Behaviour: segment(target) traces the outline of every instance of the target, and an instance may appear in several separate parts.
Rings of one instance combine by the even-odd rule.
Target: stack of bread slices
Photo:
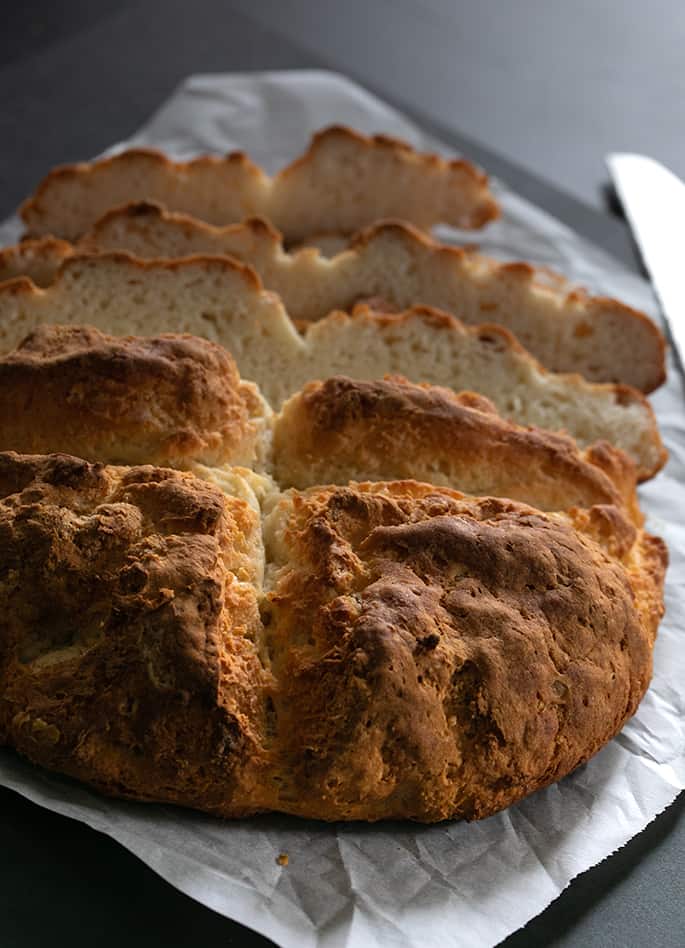
[[[648,317],[615,300],[591,296],[554,274],[435,242],[429,231],[436,223],[479,229],[500,213],[484,174],[465,161],[417,153],[403,143],[335,127],[318,133],[303,156],[271,178],[242,154],[174,162],[154,151],[137,151],[52,171],[22,207],[27,238],[0,254],[0,739],[34,761],[122,797],[178,803],[230,818],[271,810],[330,820],[483,818],[567,774],[602,747],[634,712],[650,681],[653,644],[663,609],[664,544],[644,530],[635,487],[661,469],[666,455],[646,395],[664,380],[664,339]]]

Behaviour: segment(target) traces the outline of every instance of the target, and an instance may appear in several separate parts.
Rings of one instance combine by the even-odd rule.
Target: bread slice
[[[401,314],[380,314],[361,306],[353,314],[335,313],[310,326],[304,336],[299,335],[278,297],[264,290],[253,270],[228,258],[198,258],[178,262],[138,261],[124,254],[74,256],[66,260],[54,283],[42,290],[26,279],[11,280],[0,287],[0,351],[12,351],[28,333],[45,323],[85,324],[116,335],[154,335],[166,332],[186,332],[220,343],[232,353],[242,377],[255,382],[276,411],[284,400],[309,381],[340,374],[363,379],[381,378],[388,373],[402,374],[416,382],[426,382],[479,392],[492,400],[505,418],[571,434],[584,447],[602,439],[622,449],[635,461],[640,479],[652,476],[664,463],[665,454],[650,405],[638,391],[624,386],[591,384],[579,377],[545,372],[504,328],[496,327],[467,327],[448,314],[420,306]]]
[[[290,242],[324,231],[350,233],[381,217],[400,216],[423,228],[441,222],[464,228],[478,228],[499,215],[498,206],[488,187],[487,176],[464,159],[448,160],[433,154],[420,154],[405,143],[382,135],[367,137],[342,126],[333,126],[315,134],[305,154],[271,178],[240,151],[224,157],[205,156],[186,162],[175,162],[154,150],[133,150],[93,162],[60,167],[50,172],[20,210],[30,236],[50,234],[72,240],[85,233],[102,214],[113,207],[134,200],[152,200],[215,224],[229,224],[254,214],[271,219]]]
[[[84,249],[126,250],[140,257],[178,257],[196,253],[229,254],[255,267],[266,287],[279,293],[291,318],[300,321],[316,321],[335,309],[347,309],[358,299],[377,298],[397,312],[419,303],[440,308],[473,325],[485,321],[505,325],[546,368],[559,372],[577,371],[592,381],[623,382],[649,393],[665,379],[665,344],[661,332],[646,315],[610,298],[590,296],[555,274],[540,271],[525,263],[501,263],[475,253],[440,244],[411,226],[398,222],[382,222],[355,236],[347,249],[330,259],[308,248],[288,254],[278,233],[266,223],[254,220],[227,228],[214,228],[194,219],[145,204],[120,208],[105,216],[83,240]]]

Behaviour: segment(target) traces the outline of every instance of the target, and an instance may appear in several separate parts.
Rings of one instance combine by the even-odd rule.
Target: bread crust
[[[260,467],[263,463],[270,410],[252,383],[241,381],[233,359],[225,349],[200,337],[168,334],[151,338],[109,336],[91,327],[46,325],[35,330],[12,352],[0,358],[0,449],[38,454],[65,451],[88,460],[124,464],[149,463],[182,467],[193,461],[216,465],[224,463]]]
[[[30,236],[50,234],[72,240],[82,235],[106,210],[127,200],[157,200],[174,210],[184,211],[213,223],[227,224],[255,214],[270,218],[289,240],[300,240],[309,234],[329,230],[351,233],[383,215],[405,217],[426,228],[440,221],[467,228],[478,228],[499,215],[499,208],[488,188],[487,176],[464,159],[448,160],[436,155],[418,153],[405,143],[382,135],[369,137],[342,126],[332,126],[314,135],[306,152],[271,179],[241,151],[223,157],[207,156],[176,163],[153,149],[134,149],[94,162],[61,166],[51,171],[19,210]],[[339,187],[344,187],[346,201],[339,201]]]
[[[409,482],[320,488],[285,495],[266,522],[267,560],[274,560],[266,636],[274,674],[281,687],[273,703],[284,773],[281,793],[293,813],[349,819],[483,817],[559,777],[583,761],[619,728],[627,709],[636,707],[650,677],[651,646],[659,613],[659,580],[649,594],[645,586],[663,570],[663,547],[637,538],[633,527],[613,508],[595,508],[582,522],[537,512],[508,500],[467,499],[447,489]],[[638,576],[644,611],[634,607],[633,576]]]
[[[27,277],[38,286],[48,285],[54,278],[57,271],[66,258],[74,254],[74,246],[67,241],[51,237],[47,237],[34,240],[25,240],[15,245],[0,249],[0,284],[19,277]]]
[[[261,588],[261,536],[257,504],[229,496],[190,475],[151,467],[111,468],[64,456],[30,457],[0,453],[0,598],[6,619],[0,628],[0,738],[36,762],[86,781],[112,795],[184,804],[231,818],[269,809],[327,820],[405,818],[427,821],[486,816],[566,774],[598,750],[635,710],[649,680],[665,564],[664,545],[638,530],[615,506],[599,506],[570,515],[545,514],[513,501],[466,497],[452,490],[411,481],[324,487],[272,496],[263,522],[267,579]]]
[[[536,429],[517,426],[501,418],[491,402],[472,392],[456,393],[440,386],[416,385],[397,375],[376,381],[361,381],[339,376],[310,383],[287,401],[274,421],[272,474],[282,487],[304,488],[327,483],[344,484],[353,480],[400,480],[408,478],[453,487],[470,494],[506,497],[533,505],[540,510],[561,510],[605,504],[624,506],[636,523],[642,522],[636,495],[635,467],[626,456],[604,443],[582,453],[571,438]]]
[[[109,794],[172,802],[238,815],[261,766],[261,712],[257,696],[267,677],[253,644],[259,621],[255,586],[260,538],[258,513],[243,500],[235,499],[193,476],[153,467],[111,468],[62,455],[39,457],[0,453],[1,597],[4,619],[0,636],[0,738],[39,764],[83,779]]]

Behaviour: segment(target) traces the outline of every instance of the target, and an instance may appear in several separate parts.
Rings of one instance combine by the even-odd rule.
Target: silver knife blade
[[[678,177],[657,161],[642,155],[625,153],[607,155],[607,165],[658,298],[682,367],[685,367],[685,247],[683,239],[683,222],[685,218],[685,185]]]

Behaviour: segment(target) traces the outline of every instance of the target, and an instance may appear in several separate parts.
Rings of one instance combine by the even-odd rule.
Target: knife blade
[[[682,232],[685,215],[685,184],[674,174],[656,160],[638,154],[616,153],[607,155],[606,162],[616,190],[660,303],[681,367],[685,369],[685,253]]]

